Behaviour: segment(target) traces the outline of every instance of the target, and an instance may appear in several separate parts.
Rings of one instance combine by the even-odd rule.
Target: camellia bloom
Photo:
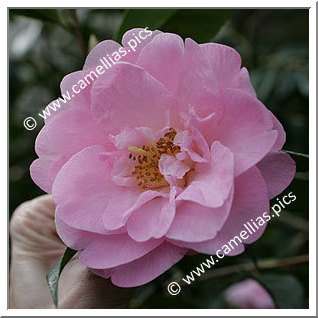
[[[274,301],[270,295],[265,289],[262,285],[253,279],[246,279],[241,282],[231,285],[225,292],[225,298],[227,302],[236,307],[242,309],[274,309],[275,307]]]
[[[241,58],[233,48],[214,43],[198,44],[190,39],[183,40],[177,35],[155,31],[133,51],[125,56],[61,109],[47,120],[36,141],[36,151],[39,157],[31,166],[32,179],[46,192],[51,193],[56,204],[56,224],[58,233],[67,246],[80,251],[79,260],[97,274],[106,278],[110,277],[115,286],[129,287],[144,284],[159,276],[189,253],[195,252],[212,254],[241,230],[244,223],[269,210],[269,200],[286,188],[294,176],[296,166],[288,155],[280,151],[285,141],[285,134],[281,125],[271,112],[258,100],[250,82],[247,70],[241,67]],[[101,57],[120,49],[120,44],[107,40],[97,45],[89,54],[82,70],[68,75],[61,81],[62,94],[98,66]],[[122,43],[124,47],[139,29],[133,29],[124,34]],[[250,244],[261,236],[265,226],[245,241]],[[235,255],[244,252],[244,245],[240,244],[228,255]]]

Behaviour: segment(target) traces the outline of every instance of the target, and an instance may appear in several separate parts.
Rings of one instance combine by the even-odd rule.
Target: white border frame
[[[52,309],[7,309],[8,289],[4,282],[8,282],[8,262],[3,258],[1,265],[1,288],[0,311],[1,316],[84,316],[160,316],[172,315],[179,316],[261,316],[316,316],[316,199],[316,82],[316,1],[296,1],[292,0],[284,1],[279,0],[257,1],[250,1],[242,0],[238,2],[234,0],[223,0],[220,5],[219,1],[211,3],[211,1],[195,0],[196,7],[212,8],[291,8],[309,8],[309,25],[310,29],[309,38],[309,109],[310,113],[309,120],[310,170],[310,213],[309,248],[310,252],[309,273],[309,309],[276,309],[272,310],[216,309],[142,309],[63,309],[56,310]],[[1,184],[2,210],[1,235],[2,255],[8,255],[8,212],[8,206],[4,204],[8,199],[7,180],[2,177]],[[160,8],[157,4],[144,1],[129,1],[125,0],[112,4],[104,1],[90,0],[90,7],[105,8],[106,3],[110,7],[134,8],[141,7],[151,7]],[[44,6],[43,1],[35,0],[27,1],[28,7],[58,7],[62,8],[81,7],[81,3],[74,0],[64,0],[46,1]],[[25,7],[26,2],[19,0],[5,2],[5,7],[1,7],[1,38],[3,42],[7,36],[7,23],[8,7]],[[0,127],[3,148],[8,140],[8,130],[7,111],[4,105],[0,109],[0,117],[4,121]],[[188,7],[193,8],[193,2],[187,1],[160,0],[160,7]],[[6,76],[8,76],[8,60],[7,51],[3,49],[1,55],[2,70],[7,70]],[[6,96],[5,101],[9,101],[8,90],[8,78],[7,85],[1,85],[1,96]],[[1,156],[2,167],[8,167],[8,158]],[[2,176],[7,175],[3,172]]]

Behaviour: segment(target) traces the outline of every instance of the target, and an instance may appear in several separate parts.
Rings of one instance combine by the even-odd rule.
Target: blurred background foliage
[[[9,202],[10,215],[16,206],[43,193],[32,181],[29,174],[29,166],[36,157],[34,146],[36,136],[43,124],[37,115],[47,104],[60,95],[59,84],[65,74],[81,69],[87,49],[100,41],[112,38],[119,41],[126,30],[136,26],[177,33],[184,38],[190,37],[200,43],[212,41],[232,46],[242,55],[242,65],[248,68],[252,82],[259,98],[281,121],[287,133],[287,141],[283,149],[306,154],[309,152],[308,96],[309,10],[291,9],[237,9],[227,10],[205,9],[148,9],[138,10],[106,9],[48,10],[25,9],[10,9],[9,14]],[[167,272],[152,282],[139,288],[131,302],[131,308],[229,308],[222,293],[226,287],[256,272],[240,270],[240,265],[255,259],[261,264],[263,260],[273,260],[272,269],[261,270],[261,275],[270,273],[276,279],[270,279],[270,284],[276,283],[283,298],[282,308],[308,308],[308,263],[304,261],[297,262],[297,257],[308,254],[308,215],[309,209],[308,158],[296,156],[298,172],[295,179],[285,192],[293,191],[298,199],[282,212],[281,217],[270,222],[266,231],[260,240],[248,247],[246,252],[236,257],[227,257],[191,285],[185,287],[178,296],[170,296],[166,290],[167,282],[179,280],[206,259],[205,255],[188,256]],[[34,131],[26,131],[22,120],[31,115],[38,120],[38,125]],[[280,267],[280,259],[289,260]],[[297,289],[294,297],[289,296]]]

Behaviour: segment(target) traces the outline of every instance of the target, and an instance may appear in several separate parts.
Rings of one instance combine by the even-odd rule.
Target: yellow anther
[[[144,149],[132,146],[128,146],[128,150],[132,152],[137,153],[143,154],[147,156],[151,155],[146,151]]]
[[[133,153],[138,154],[138,163],[135,167],[134,171],[132,171],[132,175],[136,175],[136,180],[139,180],[138,185],[143,190],[163,187],[169,185],[162,174],[159,171],[159,161],[162,154],[166,154],[174,156],[180,152],[180,147],[173,144],[173,140],[177,132],[171,127],[168,132],[162,137],[157,141],[152,141],[151,146],[143,145],[142,148],[132,146],[128,146],[128,150]],[[135,156],[129,153],[129,159],[137,160]]]

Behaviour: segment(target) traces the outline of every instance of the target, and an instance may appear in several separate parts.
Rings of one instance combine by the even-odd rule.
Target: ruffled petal
[[[70,226],[62,220],[59,214],[59,210],[56,208],[55,215],[55,219],[56,229],[59,236],[63,243],[69,247],[76,250],[81,250],[87,247],[90,243],[93,239],[94,240],[101,237],[98,234],[86,231],[76,229]],[[125,228],[123,228],[113,231],[107,231],[108,235],[121,234],[126,232]]]
[[[170,176],[177,179],[181,179],[184,177],[185,173],[189,171],[190,167],[185,163],[184,162],[179,160],[175,157],[170,155],[163,154],[160,158],[159,163],[159,169],[161,174],[165,176]]]
[[[111,271],[111,280],[113,284],[122,287],[133,287],[145,284],[156,278],[182,259],[186,252],[186,249],[181,248],[177,247],[166,242],[161,245],[146,255],[132,262],[125,265],[119,266],[115,268]]]
[[[176,215],[169,230],[166,235],[166,238],[188,242],[199,242],[214,238],[219,230],[222,228],[230,212],[233,195],[233,190],[223,205],[223,206],[216,208],[205,207],[189,201],[185,201],[178,205]]]
[[[109,201],[105,210],[103,221],[106,228],[110,230],[114,230],[119,228],[125,225],[129,216],[130,216],[132,212],[140,208],[146,203],[151,200],[157,197],[163,196],[163,193],[157,192],[159,191],[147,190],[140,193],[140,189],[132,191],[128,188],[126,193],[119,191],[113,194]]]
[[[281,150],[286,141],[286,134],[282,125],[274,115],[274,114],[271,113],[271,115],[273,123],[273,129],[277,130],[278,136],[274,145],[272,149],[273,152]]]
[[[51,193],[54,180],[58,172],[68,159],[79,151],[88,146],[98,144],[102,144],[107,145],[108,149],[114,148],[111,144],[98,128],[93,119],[88,109],[77,109],[73,108],[67,110],[48,121],[37,136],[35,144],[35,150],[40,158],[33,162],[30,168],[31,176],[35,183],[45,191]]]
[[[210,152],[209,147],[206,141],[203,136],[200,132],[196,127],[191,127],[192,134],[190,136],[188,131],[184,131],[177,133],[174,139],[174,144],[180,146],[181,152],[176,155],[177,158],[183,160],[180,158],[187,158],[186,153],[192,161],[200,163],[207,162],[210,160]]]
[[[269,202],[266,185],[259,171],[256,167],[253,167],[235,179],[235,189],[234,196],[230,213],[225,223],[222,228],[218,233],[215,238],[204,242],[194,243],[193,242],[189,243],[180,241],[172,241],[172,243],[182,247],[189,248],[201,253],[212,254],[216,254],[217,251],[220,250],[219,254],[222,254],[222,247],[224,247],[223,252],[227,248],[223,246],[225,245],[229,246],[230,251],[227,251],[227,255],[231,256],[241,254],[244,250],[244,243],[252,243],[260,238],[266,227],[266,218],[264,218],[264,212],[269,213]],[[245,226],[249,221],[251,225],[253,220],[260,228],[255,232],[251,230],[249,231],[253,234],[249,234],[248,230]],[[245,231],[249,236],[244,235],[245,239],[239,238],[241,231]]]
[[[108,162],[100,158],[100,154],[104,152],[105,148],[101,146],[91,146],[84,149],[75,155],[65,164],[56,177],[52,190],[53,198],[58,207],[60,216],[63,221],[73,227],[79,229],[99,233],[108,233],[103,224],[103,218],[108,202],[116,190],[116,186],[111,180],[110,176],[111,168]]]
[[[145,255],[157,247],[162,244],[163,240],[157,240],[153,239],[146,242],[137,242],[130,237],[126,232],[125,234],[105,235],[96,234],[94,239],[91,240],[84,250],[79,253],[79,259],[85,266],[96,269],[101,269],[110,268],[131,262]]]
[[[54,154],[50,155],[46,155],[33,161],[30,167],[30,174],[33,181],[44,191],[50,194],[52,193],[52,186],[54,182],[56,175],[67,160],[67,159],[62,156],[58,154]]]
[[[109,57],[110,56],[116,51],[118,51],[121,47],[121,45],[116,42],[112,40],[106,40],[97,44],[89,53],[86,58],[83,68],[83,70],[88,70],[95,69],[98,65],[102,65],[102,62],[99,60],[104,58],[105,57],[109,62]],[[108,57],[107,54],[109,55]]]
[[[66,96],[70,95],[71,99],[67,102],[67,106],[71,106],[73,107],[90,109],[90,95],[92,84],[96,78],[95,76],[92,76],[92,80],[90,77],[87,77],[88,81],[86,81],[86,75],[90,74],[90,70],[85,70],[83,71],[77,71],[69,74],[65,76],[62,80],[60,85],[61,93],[66,95]],[[63,106],[59,111],[64,109],[67,107]]]
[[[167,112],[175,112],[177,108],[176,102],[164,87],[154,78],[142,68],[126,63],[120,62],[110,69],[107,77],[99,78],[94,84],[92,91],[92,112],[101,129],[107,132],[112,132],[119,133],[121,128],[127,125],[134,127],[141,127],[146,126],[151,128],[155,131],[160,129],[165,126]]]
[[[256,164],[271,150],[277,138],[278,134],[276,130],[273,130],[273,123],[270,114],[265,114],[259,101],[238,90],[227,89],[223,91],[224,112],[222,118],[210,133],[216,140],[220,140],[222,144],[229,148],[232,152],[234,156],[234,164],[235,176],[237,176]]]
[[[234,169],[233,162],[233,156],[230,150],[224,146],[219,142],[215,141],[211,148],[211,159],[210,163],[206,164],[197,165],[194,171],[188,172],[187,181],[188,185],[182,193],[177,198],[177,200],[185,200],[192,201],[207,207],[213,208],[222,206],[228,197],[233,184],[233,173]]]
[[[139,55],[136,64],[144,68],[153,76],[161,82],[169,91],[174,92],[177,87],[180,74],[180,69],[184,52],[184,44],[182,38],[177,35],[168,33],[161,33],[154,38],[150,43],[145,46]]]
[[[259,162],[257,165],[264,179],[267,186],[269,199],[272,199],[283,191],[291,182],[295,176],[296,168],[295,162],[291,158],[288,154],[281,152],[272,152]]]
[[[180,110],[187,111],[190,105],[194,107],[198,116],[203,118],[214,112],[219,116],[221,116],[223,107],[222,101],[220,97],[217,81],[207,58],[203,53],[199,45],[194,41],[189,38],[185,40],[185,49],[181,67],[180,68],[179,85],[174,95],[177,99],[180,105]]]
[[[255,92],[250,82],[248,72],[245,67],[241,69],[241,58],[238,52],[232,48],[228,46],[220,44],[214,43],[206,43],[204,44],[200,44],[200,47],[205,55],[206,55],[212,68],[220,88],[233,88],[240,89],[247,93],[253,97],[257,97],[256,96]]]
[[[150,145],[154,138],[153,134],[151,130],[145,127],[140,127],[132,128],[126,125],[122,128],[120,133],[113,138],[115,146],[119,149],[122,150],[128,150],[128,146],[132,146],[141,147],[141,145]]]
[[[160,238],[164,236],[168,230],[174,218],[175,214],[175,207],[176,209],[175,198],[176,190],[172,189],[170,194],[170,198],[165,198],[161,197],[155,198],[149,201],[139,208],[135,210],[129,218],[127,222],[127,231],[130,236],[137,241],[145,241],[151,238]]]
[[[158,35],[162,33],[161,31],[157,30],[152,31],[143,29],[141,28],[135,28],[125,32],[122,38],[122,43],[127,53],[123,59],[131,63],[136,63],[136,61],[138,57],[145,47],[151,43],[155,38]],[[145,38],[139,41],[136,40],[135,36],[139,36],[140,39],[141,37]]]

